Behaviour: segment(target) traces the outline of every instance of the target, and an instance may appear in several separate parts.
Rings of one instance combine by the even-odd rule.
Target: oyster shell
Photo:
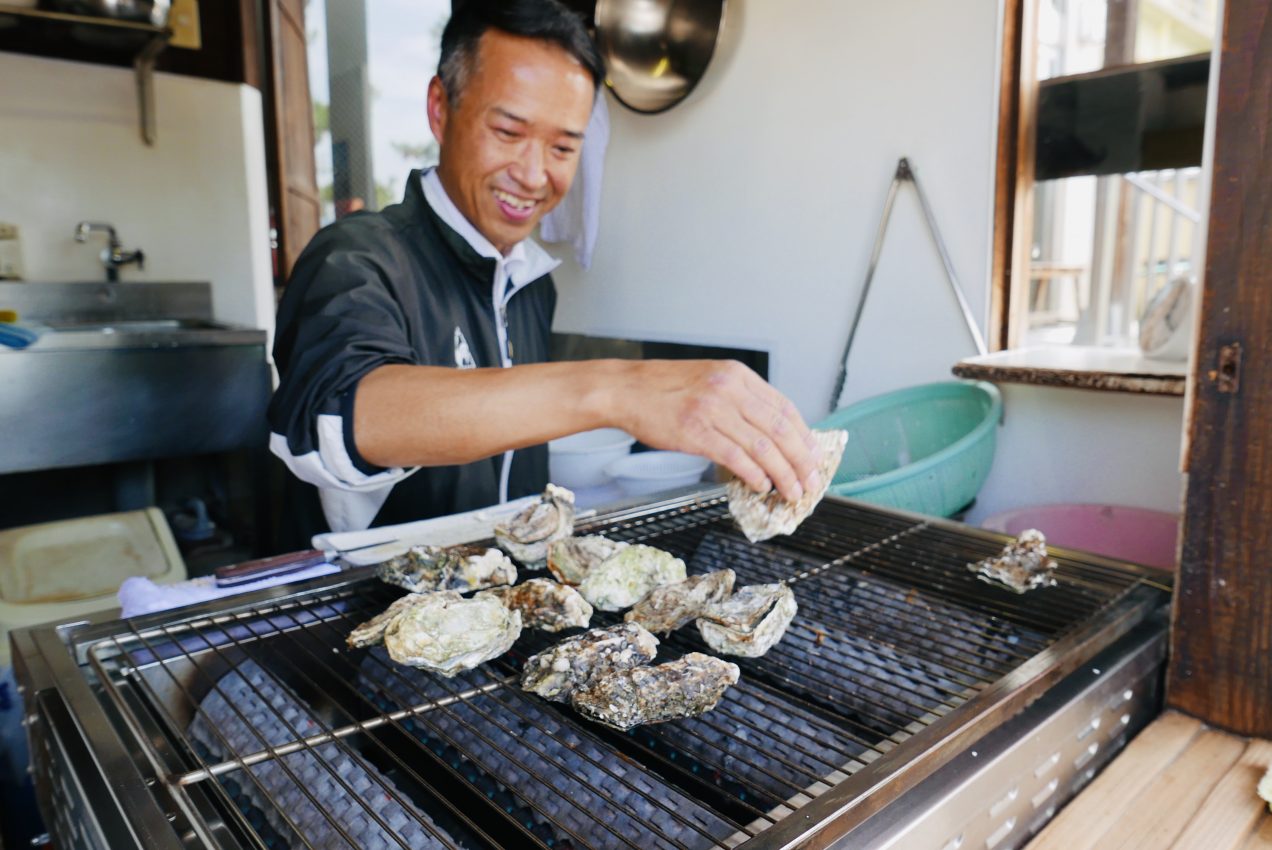
[[[705,642],[719,653],[753,658],[762,656],[780,640],[798,610],[793,591],[783,583],[744,586],[724,601],[707,607],[698,621],[699,630]]]
[[[549,545],[547,557],[548,568],[555,578],[563,584],[577,586],[591,568],[605,560],[619,550],[630,545],[625,542],[611,540],[601,535],[587,535],[554,541]]]
[[[720,602],[732,592],[736,576],[730,568],[703,574],[689,576],[686,580],[654,588],[630,610],[624,616],[625,621],[638,623],[654,633],[670,633],[700,616],[707,606]]]
[[[426,599],[426,595],[410,593],[394,601],[384,611],[367,621],[355,627],[349,634],[347,638],[347,645],[352,648],[362,648],[371,646],[382,642],[384,635],[392,620],[408,608]]]
[[[739,680],[738,665],[702,653],[692,652],[677,660],[654,666],[644,666],[610,673],[589,686],[575,690],[571,698],[572,706],[583,715],[616,729],[625,730],[641,725],[699,716],[714,708],[728,688]]]
[[[801,498],[793,503],[786,500],[775,489],[763,494],[751,490],[739,479],[731,479],[726,486],[730,512],[741,530],[751,542],[763,541],[780,534],[791,534],[814,509],[823,497],[839,466],[849,434],[844,430],[815,431],[814,435],[822,454],[817,468],[822,484],[815,490],[806,490]]]
[[[477,597],[494,596],[507,606],[521,612],[523,628],[538,628],[552,633],[573,627],[588,627],[593,611],[592,606],[573,588],[546,578],[533,578],[513,587],[500,587],[482,591]]]
[[[515,565],[498,549],[467,545],[444,547],[423,545],[411,547],[407,552],[379,564],[376,569],[377,576],[384,581],[418,593],[440,590],[457,590],[461,592],[515,583],[517,576]]]
[[[684,562],[668,552],[646,545],[637,544],[625,547],[591,569],[578,587],[579,591],[595,608],[605,611],[618,611],[632,606],[656,587],[666,584],[686,580],[686,570]]]
[[[529,569],[543,569],[549,545],[554,541],[566,538],[572,534],[574,521],[574,495],[572,491],[549,483],[540,499],[504,523],[495,526],[494,533],[497,544]]]
[[[591,630],[583,634],[566,639],[527,660],[522,673],[521,684],[523,689],[553,701],[566,702],[575,689],[589,685],[600,677],[613,672],[646,664],[655,657],[659,640],[638,624],[622,623],[607,628]]]
[[[1037,587],[1055,586],[1056,581],[1052,574],[1057,567],[1057,562],[1048,557],[1045,536],[1037,529],[1027,529],[1021,533],[1015,541],[1009,542],[998,556],[967,565],[982,580],[1020,594]]]
[[[515,641],[521,630],[521,615],[493,597],[466,599],[455,591],[436,591],[425,595],[425,599],[409,606],[392,620],[384,636],[385,648],[395,661],[450,676],[503,654]]]

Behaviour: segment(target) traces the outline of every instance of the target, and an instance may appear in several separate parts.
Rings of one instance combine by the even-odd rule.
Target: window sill
[[[1151,395],[1184,396],[1188,363],[1147,359],[1136,349],[1117,349],[1075,346],[1054,347],[1013,349],[965,359],[955,364],[952,370],[959,377],[989,381]]]

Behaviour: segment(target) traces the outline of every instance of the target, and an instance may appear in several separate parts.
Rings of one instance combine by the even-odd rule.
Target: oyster
[[[592,606],[573,588],[545,578],[534,578],[513,587],[500,587],[482,591],[477,597],[494,596],[507,606],[520,612],[524,628],[537,628],[551,632],[573,627],[588,627],[593,611]]]
[[[591,569],[578,587],[579,591],[595,608],[605,611],[618,611],[630,607],[659,585],[686,580],[686,570],[684,562],[668,552],[646,545],[637,544],[625,547]]]
[[[497,544],[529,569],[541,569],[544,565],[549,546],[552,542],[569,537],[572,533],[574,521],[574,495],[572,491],[549,483],[540,499],[504,523],[495,526],[494,533]]]
[[[515,583],[517,576],[515,565],[498,549],[467,545],[444,547],[423,545],[411,547],[407,552],[379,564],[376,570],[377,576],[384,581],[418,593],[440,590],[457,590],[461,592]]]
[[[736,576],[730,568],[704,574],[689,576],[686,580],[654,588],[630,610],[625,615],[625,621],[638,623],[652,632],[667,634],[677,629],[700,616],[706,607],[724,600],[732,591]]]
[[[363,648],[380,643],[391,621],[408,608],[426,599],[426,595],[410,593],[394,601],[384,611],[367,621],[355,627],[347,637],[347,645],[352,648]]]
[[[1047,555],[1046,541],[1043,533],[1035,529],[1027,529],[1021,533],[1015,541],[1009,542],[998,556],[967,565],[983,581],[1003,587],[1019,594],[1038,587],[1054,586],[1056,581],[1052,574],[1058,564]]]
[[[724,654],[755,658],[763,655],[780,640],[797,611],[797,605],[792,590],[783,583],[744,586],[724,601],[707,607],[697,622],[703,640],[712,648]]]
[[[548,548],[547,561],[548,568],[556,579],[564,584],[577,586],[592,567],[607,559],[617,551],[628,546],[627,542],[613,541],[601,535],[589,535],[578,537],[571,537],[552,542]]]
[[[424,668],[448,677],[501,655],[511,647],[521,632],[521,615],[492,597],[467,599],[454,591],[436,591],[425,595],[425,599],[409,606],[392,620],[384,635],[385,646],[391,658],[401,663]]]
[[[659,640],[638,624],[622,623],[603,629],[593,629],[583,634],[566,639],[528,659],[522,672],[521,687],[548,700],[566,702],[575,689],[591,684],[599,678],[613,672],[646,664],[655,657]]]
[[[714,708],[727,689],[739,680],[738,665],[702,653],[692,652],[675,661],[653,666],[644,666],[610,673],[589,686],[575,690],[571,698],[572,706],[584,715],[616,729],[624,731],[636,726],[701,715]]]
[[[801,498],[793,503],[786,500],[775,489],[763,494],[751,490],[739,479],[732,479],[726,484],[730,511],[740,529],[751,542],[763,541],[780,534],[791,534],[814,509],[823,497],[839,466],[849,434],[844,430],[814,431],[814,435],[821,452],[818,468],[821,484],[816,490],[806,490]]]

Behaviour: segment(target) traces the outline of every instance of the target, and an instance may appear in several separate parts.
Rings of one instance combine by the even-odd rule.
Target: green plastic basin
[[[998,389],[985,382],[950,382],[920,385],[866,399],[834,412],[814,427],[848,430],[849,438],[843,459],[828,491],[836,495],[928,515],[949,517],[972,502],[986,479],[993,460],[997,428],[1003,408]]]

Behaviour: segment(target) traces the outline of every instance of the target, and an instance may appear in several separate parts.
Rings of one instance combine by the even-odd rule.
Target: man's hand
[[[735,361],[650,361],[625,362],[621,379],[611,390],[609,399],[614,408],[613,423],[650,446],[702,455],[731,470],[751,488],[764,493],[774,486],[787,500],[796,501],[805,490],[819,487],[815,439],[791,402],[747,367]]]

